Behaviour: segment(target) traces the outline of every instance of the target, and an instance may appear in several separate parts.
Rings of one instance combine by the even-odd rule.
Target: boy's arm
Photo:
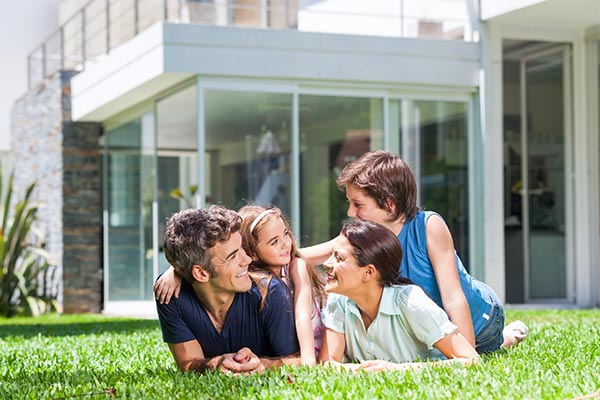
[[[471,345],[475,347],[475,338],[472,320],[467,300],[462,289],[458,275],[456,264],[456,258],[453,241],[450,233],[445,223],[440,217],[433,215],[427,220],[426,229],[428,255],[432,264],[439,289],[444,309],[453,323],[458,326],[458,329]]]
[[[319,265],[326,261],[331,254],[333,250],[333,244],[336,238],[334,238],[329,241],[319,244],[303,248],[299,250],[302,254],[308,261],[310,265]]]
[[[294,258],[290,264],[290,275],[294,290],[294,310],[296,330],[300,347],[301,357],[301,361],[303,365],[312,365],[316,364],[314,335],[311,318],[313,310],[312,284],[307,269],[306,263],[300,258]]]

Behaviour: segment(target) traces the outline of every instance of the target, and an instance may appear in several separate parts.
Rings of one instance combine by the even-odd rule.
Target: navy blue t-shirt
[[[156,303],[164,341],[173,344],[185,342],[195,339],[200,343],[205,357],[210,358],[224,354],[237,352],[243,347],[249,347],[256,356],[276,357],[299,353],[299,346],[296,333],[293,312],[293,299],[286,285],[274,277],[270,282],[263,311],[258,312],[262,296],[257,286],[253,281],[250,292],[236,293],[234,300],[227,314],[221,334],[216,330],[210,318],[189,284],[183,280],[179,298],[172,298],[169,304]]]

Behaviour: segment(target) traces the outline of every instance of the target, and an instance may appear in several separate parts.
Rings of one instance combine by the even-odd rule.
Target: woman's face
[[[357,261],[353,255],[353,247],[345,236],[339,235],[334,242],[332,255],[327,259],[323,265],[327,271],[327,280],[325,290],[329,293],[334,293],[347,295],[360,286],[363,268],[359,267]]]

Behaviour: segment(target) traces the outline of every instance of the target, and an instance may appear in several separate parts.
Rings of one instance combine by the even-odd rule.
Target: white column
[[[597,186],[597,182],[592,182],[592,175],[591,170],[593,154],[592,143],[592,137],[598,135],[598,129],[592,130],[593,126],[588,119],[591,113],[597,113],[597,97],[598,85],[593,73],[588,74],[585,39],[582,31],[573,43],[573,88],[572,93],[573,137],[572,141],[573,149],[573,207],[574,225],[573,256],[569,261],[573,261],[574,283],[574,299],[577,307],[590,307],[594,305],[593,296],[594,292],[593,267],[592,248],[597,246],[598,229],[597,220],[597,211],[598,203],[591,202],[593,192],[592,188]],[[591,110],[594,102],[596,110]],[[598,154],[596,146],[596,160]],[[595,82],[595,87],[591,86]]]
[[[587,95],[587,109],[588,113],[587,118],[589,129],[587,133],[589,140],[588,152],[590,159],[590,205],[596,205],[600,204],[600,95],[600,82],[598,78],[598,73],[600,69],[600,28],[596,33],[595,40],[586,44],[587,50],[587,86],[589,91]],[[597,206],[591,206],[590,210],[591,212],[590,224],[591,234],[590,233],[591,247],[590,260],[592,279],[592,302],[591,306],[597,307],[600,306],[600,213]]]
[[[473,204],[472,207],[483,207],[483,225],[485,272],[484,279],[495,291],[503,302],[505,298],[505,280],[504,223],[503,169],[502,96],[502,40],[499,28],[489,23],[480,24],[481,37],[481,63],[480,80],[481,140],[483,152],[483,199],[482,204]]]

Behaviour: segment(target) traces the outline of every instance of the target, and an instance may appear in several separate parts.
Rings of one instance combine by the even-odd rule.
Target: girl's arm
[[[475,347],[475,339],[472,320],[468,304],[459,280],[456,264],[454,245],[450,232],[443,220],[434,214],[427,220],[426,229],[428,254],[433,267],[440,293],[444,309],[453,323],[458,326],[458,330],[471,345]]]
[[[319,244],[299,249],[302,254],[308,261],[312,265],[319,265],[323,263],[331,254],[333,250],[333,244],[336,238],[334,238],[329,241]]]
[[[448,359],[444,360],[429,362],[417,362],[395,363],[382,360],[377,360],[363,361],[360,365],[360,370],[372,372],[387,370],[414,370],[427,365],[431,365],[438,366],[450,363],[459,363],[463,365],[470,365],[478,362],[479,356],[474,348],[461,333],[455,331],[446,335],[433,345]]]
[[[316,365],[314,334],[312,324],[312,315],[314,302],[312,294],[312,284],[307,269],[306,263],[301,258],[297,257],[290,262],[290,275],[294,291],[294,306],[296,330],[300,347],[301,355],[301,363],[304,365]]]
[[[173,266],[169,266],[169,267],[156,281],[153,288],[155,295],[156,299],[162,304],[168,304],[172,296],[178,298],[181,287],[181,276],[174,270]]]

